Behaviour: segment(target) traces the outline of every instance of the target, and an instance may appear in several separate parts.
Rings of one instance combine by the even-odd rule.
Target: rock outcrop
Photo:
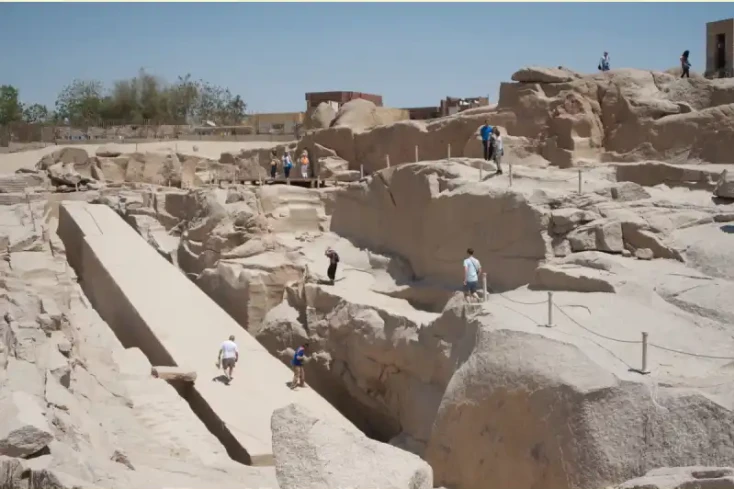
[[[564,68],[528,67],[513,74],[512,83],[501,84],[499,101],[495,109],[479,113],[469,112],[427,123],[403,121],[372,128],[366,122],[338,124],[338,115],[331,128],[316,131],[305,138],[308,143],[317,143],[335,150],[338,156],[350,162],[352,170],[358,170],[361,163],[369,173],[385,167],[385,157],[389,154],[392,166],[415,161],[414,148],[418,146],[421,161],[445,158],[450,144],[452,157],[478,156],[482,146],[476,139],[476,132],[485,119],[504,129],[506,154],[532,155],[562,167],[572,166],[586,160],[603,159],[623,162],[655,160],[683,163],[688,162],[731,163],[729,142],[734,128],[731,124],[734,99],[734,83],[729,79],[681,79],[669,74],[632,69],[613,70],[602,74],[583,75]],[[359,120],[374,120],[362,115]]]
[[[720,176],[718,180],[714,189],[714,195],[721,198],[730,199],[734,199],[734,172],[729,172],[728,170],[724,170]]]
[[[712,489],[734,487],[734,470],[730,467],[695,467],[664,467],[650,471],[642,477],[627,481],[615,487],[615,489],[676,489],[689,488]]]
[[[364,489],[378,488],[391,489],[433,489],[431,467],[419,457],[386,444],[371,440],[361,434],[347,431],[322,419],[318,419],[302,407],[292,404],[274,412],[272,418],[273,443],[276,456],[276,473],[280,489],[340,489],[345,487]]]

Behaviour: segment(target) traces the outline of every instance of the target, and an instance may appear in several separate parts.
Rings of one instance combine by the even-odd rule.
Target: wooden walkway
[[[218,185],[225,184],[239,184],[266,185],[279,184],[303,186],[313,188],[325,187],[327,180],[316,178],[293,178],[287,179],[283,177],[279,177],[277,178],[266,178],[257,180],[247,179],[217,179],[211,182]]]

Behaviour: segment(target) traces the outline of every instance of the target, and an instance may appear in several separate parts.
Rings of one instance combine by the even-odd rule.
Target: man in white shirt
[[[470,247],[467,251],[468,257],[463,261],[464,271],[464,281],[465,295],[467,299],[478,299],[477,293],[478,284],[478,280],[482,270],[479,260],[473,257],[474,250]]]
[[[219,352],[217,363],[223,369],[228,380],[233,380],[232,372],[239,357],[238,347],[234,341],[235,339],[234,335],[231,335],[228,340],[224,341],[221,346]]]

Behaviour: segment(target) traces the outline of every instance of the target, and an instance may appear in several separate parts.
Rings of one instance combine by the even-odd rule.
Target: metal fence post
[[[578,171],[578,193],[581,194],[582,194],[582,171],[580,168]]]
[[[483,284],[483,301],[486,302],[488,301],[488,287],[487,278],[487,274],[486,272],[482,274]]]
[[[648,332],[642,332],[642,356],[641,373],[645,374],[649,373],[647,369],[647,361],[648,339]]]
[[[450,162],[451,158],[451,144],[449,143],[447,147],[447,158]]]
[[[419,152],[418,145],[415,145],[415,162],[418,162],[419,160]]]
[[[386,168],[390,168],[390,158],[389,154],[386,154],[385,159],[386,157]]]
[[[360,164],[360,178],[364,178],[364,168],[363,164]]]
[[[548,292],[548,322],[547,327],[553,327],[553,294],[552,292]]]
[[[513,166],[511,161],[508,163],[509,167],[509,175],[508,173],[509,179],[509,185],[511,188],[513,181]]]

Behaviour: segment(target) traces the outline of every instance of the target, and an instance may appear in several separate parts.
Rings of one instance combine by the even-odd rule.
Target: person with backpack
[[[489,125],[489,120],[485,120],[485,124],[480,128],[480,135],[482,140],[483,150],[483,157],[485,161],[489,161],[492,155],[491,138],[493,127]]]
[[[463,261],[464,275],[464,284],[465,296],[467,300],[474,299],[478,300],[478,297],[476,293],[478,288],[478,282],[482,269],[480,262],[473,255],[475,251],[471,248],[467,248],[467,258]]]
[[[336,273],[337,269],[337,266],[340,260],[338,254],[332,248],[328,248],[324,254],[329,258],[329,265],[327,271],[327,275],[332,286],[335,282]]]
[[[681,65],[682,71],[681,78],[685,77],[690,79],[690,70],[691,64],[689,61],[689,50],[685,50],[680,58]]]
[[[283,165],[284,175],[286,179],[289,179],[290,172],[293,165],[293,163],[289,154],[287,150],[286,150],[282,158]]]
[[[297,348],[291,362],[294,372],[294,376],[290,386],[293,390],[297,387],[305,387],[305,373],[303,364],[306,351],[310,343],[306,342]]]
[[[610,69],[610,63],[609,56],[608,52],[605,51],[602,57],[599,62],[598,66],[598,70],[604,72],[609,71]]]

